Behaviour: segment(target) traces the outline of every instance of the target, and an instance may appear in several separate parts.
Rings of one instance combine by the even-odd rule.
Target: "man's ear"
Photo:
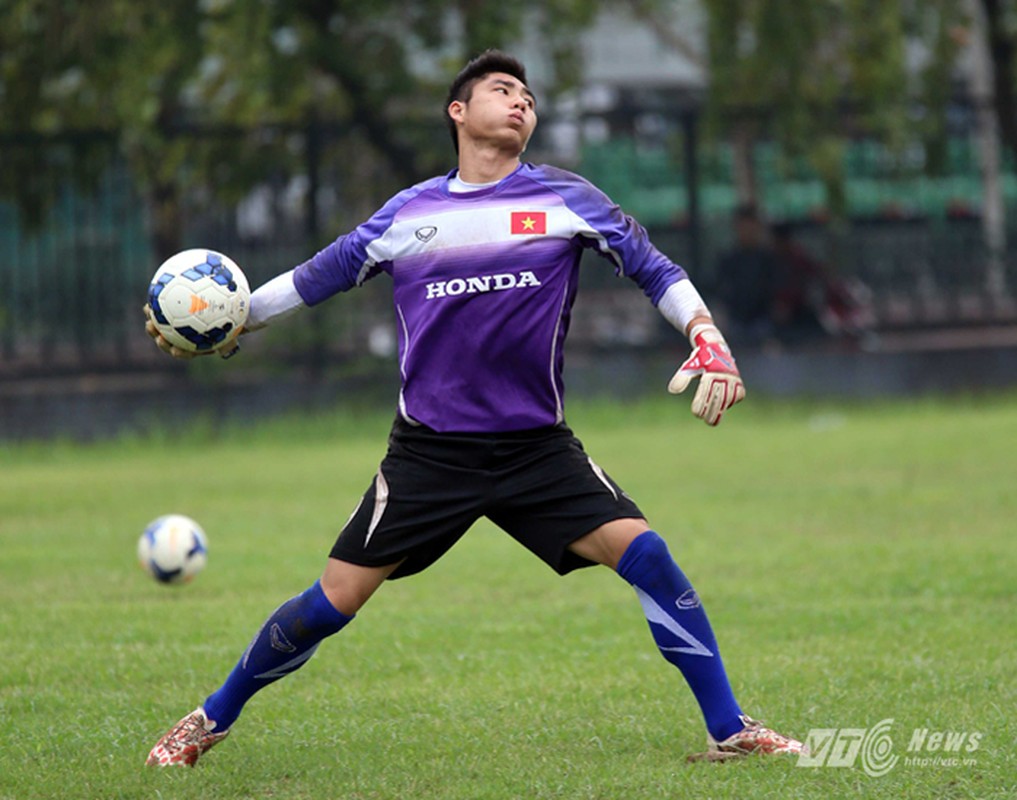
[[[457,123],[462,121],[462,118],[465,107],[465,103],[459,100],[454,100],[448,107],[448,113],[451,119]]]

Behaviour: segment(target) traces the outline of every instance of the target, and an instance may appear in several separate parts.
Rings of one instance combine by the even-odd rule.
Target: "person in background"
[[[768,231],[755,205],[743,204],[735,209],[733,223],[735,241],[733,247],[722,255],[717,263],[715,292],[725,314],[725,335],[734,345],[749,346],[765,345],[776,339],[779,314],[778,303],[778,289],[781,279],[781,266],[770,243]]]
[[[793,226],[787,222],[777,222],[771,228],[772,250],[779,267],[774,313],[777,336],[781,343],[790,345],[814,343],[818,341],[835,339],[864,342],[871,335],[872,319],[868,289],[859,282],[841,279],[828,264],[815,257],[794,235]]]

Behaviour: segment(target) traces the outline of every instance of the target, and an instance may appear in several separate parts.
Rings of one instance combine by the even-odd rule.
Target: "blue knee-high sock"
[[[647,531],[636,538],[629,546],[618,563],[617,572],[635,588],[650,626],[651,632],[664,658],[680,670],[701,708],[709,733],[719,741],[742,729],[741,710],[733,695],[708,618],[691,584],[673,560],[663,539],[655,531]]]
[[[323,639],[337,632],[354,618],[340,613],[326,597],[318,581],[308,589],[286,602],[274,611],[265,622],[223,685],[207,698],[203,706],[208,719],[215,721],[217,731],[228,729],[239,715],[245,703],[259,690],[299,668],[310,659]]]

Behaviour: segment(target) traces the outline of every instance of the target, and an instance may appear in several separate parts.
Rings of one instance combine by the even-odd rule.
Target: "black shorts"
[[[329,555],[362,566],[383,566],[403,561],[390,577],[397,578],[420,572],[446,553],[480,517],[486,517],[561,574],[593,564],[568,550],[569,544],[605,523],[616,519],[644,517],[637,505],[592,460],[566,425],[502,434],[444,434],[397,419],[390,436],[388,450],[373,481],[340,533]]]

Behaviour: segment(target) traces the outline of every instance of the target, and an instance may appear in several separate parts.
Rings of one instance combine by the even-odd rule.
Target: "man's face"
[[[459,125],[461,148],[468,138],[485,143],[494,142],[522,153],[537,123],[534,97],[528,88],[517,79],[506,73],[490,73],[475,83],[468,101],[454,101],[449,108],[449,113]]]

